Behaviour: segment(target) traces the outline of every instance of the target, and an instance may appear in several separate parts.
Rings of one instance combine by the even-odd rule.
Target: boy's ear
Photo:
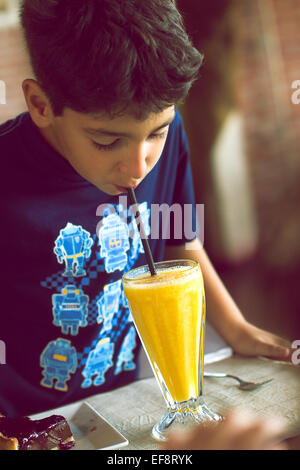
[[[32,119],[37,126],[41,128],[44,128],[49,126],[52,120],[53,116],[52,108],[48,98],[47,97],[41,87],[36,80],[32,79],[25,79],[22,84],[22,87],[27,106]]]

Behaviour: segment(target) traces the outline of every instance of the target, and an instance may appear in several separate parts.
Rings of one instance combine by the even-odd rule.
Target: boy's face
[[[130,114],[112,119],[103,114],[95,115],[78,113],[66,107],[63,115],[58,117],[52,115],[48,125],[39,128],[41,133],[52,147],[56,149],[72,166],[80,175],[104,192],[111,195],[117,195],[123,193],[125,187],[135,187],[141,182],[157,163],[162,153],[166,140],[170,124],[175,116],[175,110],[172,106],[157,114],[151,114],[145,121],[138,121]]]

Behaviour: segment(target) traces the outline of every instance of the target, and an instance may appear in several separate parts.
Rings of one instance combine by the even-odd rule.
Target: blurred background
[[[300,79],[300,2],[296,0],[177,0],[188,30],[196,46],[206,56],[200,79],[193,88],[182,110],[189,138],[197,201],[205,204],[205,247],[227,287],[247,318],[257,325],[295,340],[300,334],[300,291],[299,287],[300,275],[300,157],[299,153],[300,107],[292,103],[293,82]]]
[[[300,222],[299,210],[300,200],[300,156],[299,152],[300,118],[300,105],[292,104],[293,82],[300,79],[300,0],[176,0],[186,26],[195,45],[206,57],[198,80],[180,109],[189,139],[197,203],[205,205],[205,235],[204,246],[228,289],[249,321],[294,340],[300,337]],[[5,83],[5,104],[0,103],[0,124],[26,110],[21,84],[24,79],[32,76],[17,18],[18,0],[0,0],[0,81]]]

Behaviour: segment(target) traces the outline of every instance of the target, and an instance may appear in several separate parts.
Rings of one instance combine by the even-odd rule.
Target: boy
[[[146,263],[132,209],[126,206],[125,189],[134,186],[147,232],[152,204],[181,205],[194,204],[187,144],[181,120],[175,105],[185,97],[197,76],[202,57],[188,39],[173,0],[53,0],[24,0],[21,10],[21,19],[35,78],[23,81],[23,91],[29,111],[0,126],[0,140],[2,160],[2,244],[3,248],[1,338],[6,343],[7,365],[0,367],[0,411],[9,416],[26,415],[60,406],[128,383],[137,377],[136,357],[140,348],[121,285],[122,274],[132,268]],[[247,323],[226,291],[210,264],[198,239],[178,238],[178,226],[171,222],[168,237],[149,240],[154,260],[193,257],[201,263],[205,279],[210,322],[236,351],[242,354],[288,358],[288,343]]]

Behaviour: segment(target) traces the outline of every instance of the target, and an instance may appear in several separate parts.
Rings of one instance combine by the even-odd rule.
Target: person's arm
[[[240,354],[254,356],[261,355],[283,360],[288,360],[291,355],[290,343],[286,340],[256,327],[247,321],[234,301],[212,265],[198,238],[188,243],[188,250],[186,245],[166,245],[164,260],[181,259],[187,258],[195,260],[200,264],[202,271],[204,280],[207,310],[207,317],[209,322],[235,351]]]

